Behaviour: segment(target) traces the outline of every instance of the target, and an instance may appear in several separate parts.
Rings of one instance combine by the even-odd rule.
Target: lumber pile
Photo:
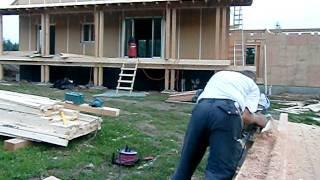
[[[0,135],[11,137],[17,137],[34,141],[44,142],[67,147],[69,141],[71,140],[98,130],[101,128],[101,118],[91,115],[83,114],[78,111],[66,108],[58,101],[43,97],[0,90]]]

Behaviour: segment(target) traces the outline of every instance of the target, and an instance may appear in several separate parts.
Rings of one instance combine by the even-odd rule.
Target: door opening
[[[127,18],[125,21],[125,34],[124,55],[128,57],[128,44],[129,40],[133,38],[135,41],[137,45],[137,53],[138,57],[144,58],[161,57],[162,43],[161,39],[162,35],[162,19],[160,18]]]
[[[55,53],[55,34],[56,36],[55,31],[55,27],[56,26],[52,25],[50,27],[50,55],[54,55]]]

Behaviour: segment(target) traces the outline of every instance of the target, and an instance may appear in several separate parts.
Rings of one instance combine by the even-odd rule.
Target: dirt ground
[[[286,179],[301,180],[299,179],[308,180],[316,180],[320,178],[320,156],[319,152],[320,142],[320,127],[301,124],[292,123],[288,122],[288,133],[286,138],[274,132],[273,134],[265,135],[258,135],[253,147],[249,151],[246,161],[239,173],[236,179],[240,180],[245,179]]]

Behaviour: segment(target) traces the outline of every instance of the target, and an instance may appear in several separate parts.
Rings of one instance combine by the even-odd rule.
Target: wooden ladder
[[[130,95],[132,93],[134,85],[136,74],[138,67],[138,62],[134,63],[136,64],[130,63],[123,63],[121,69],[121,73],[120,71],[119,78],[116,93],[117,95],[119,91],[120,90],[125,90],[130,91]],[[132,66],[133,65],[135,66]]]

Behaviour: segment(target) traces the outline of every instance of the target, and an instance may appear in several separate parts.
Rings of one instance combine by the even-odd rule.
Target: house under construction
[[[118,76],[136,76],[136,68],[151,80],[155,81],[157,85],[165,90],[184,90],[183,82],[186,76],[194,71],[200,71],[213,72],[219,70],[251,70],[256,71],[256,66],[235,63],[236,53],[232,51],[238,45],[230,43],[229,33],[230,25],[235,23],[230,22],[230,11],[237,6],[248,6],[252,5],[252,0],[85,0],[17,0],[11,5],[0,9],[0,68],[0,78],[3,79],[3,65],[11,64],[18,65],[27,72],[31,69],[32,76],[45,83],[50,82],[62,77],[62,72],[76,67],[81,73],[81,78],[87,81],[92,80],[95,86],[111,86],[110,82],[119,87]],[[20,52],[3,52],[2,47],[3,38],[2,33],[3,26],[2,15],[19,15],[20,21],[19,33],[20,37]],[[128,53],[130,48],[128,44],[132,38],[136,44],[136,58],[129,58]],[[127,90],[132,84],[132,80],[122,79],[122,83],[128,83]],[[125,73],[125,70],[133,70],[135,73]],[[127,64],[132,64],[135,66],[126,67]],[[136,80],[140,79],[138,72]]]

